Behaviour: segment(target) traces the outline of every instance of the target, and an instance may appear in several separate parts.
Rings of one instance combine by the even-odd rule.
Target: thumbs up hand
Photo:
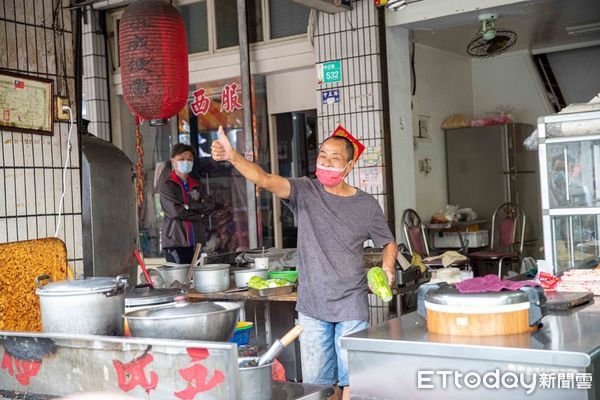
[[[219,126],[218,133],[218,140],[212,142],[211,148],[211,152],[212,158],[216,161],[230,161],[233,156],[233,149],[231,144],[229,140],[222,127],[223,126]]]

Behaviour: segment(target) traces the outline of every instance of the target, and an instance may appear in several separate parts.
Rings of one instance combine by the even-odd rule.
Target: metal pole
[[[237,0],[238,29],[240,54],[240,70],[242,90],[243,117],[245,144],[245,158],[254,162],[253,134],[252,119],[251,85],[250,80],[251,76],[250,71],[250,58],[248,38],[246,4],[246,0]],[[246,180],[248,220],[249,244],[250,248],[258,248],[256,201],[256,192],[255,185],[249,181]]]
[[[387,49],[386,38],[385,10],[383,7],[377,9],[378,17],[378,28],[380,47],[380,58],[382,86],[383,131],[384,139],[384,155],[385,175],[386,197],[386,208],[388,220],[388,224],[397,242],[399,241],[395,231],[394,187],[393,180],[392,153],[390,111],[390,106],[388,80]]]

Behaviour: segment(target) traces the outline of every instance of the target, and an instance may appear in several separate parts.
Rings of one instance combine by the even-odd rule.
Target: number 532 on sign
[[[337,60],[318,64],[317,65],[318,84],[331,83],[341,82],[342,78],[341,61]]]

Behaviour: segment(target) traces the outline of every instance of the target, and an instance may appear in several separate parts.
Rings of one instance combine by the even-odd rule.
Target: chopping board
[[[545,292],[548,307],[549,311],[563,311],[568,310],[574,307],[587,303],[593,299],[593,293],[585,292],[567,292],[549,291]]]

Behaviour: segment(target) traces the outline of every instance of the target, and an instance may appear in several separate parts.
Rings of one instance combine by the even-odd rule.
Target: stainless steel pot
[[[238,363],[240,374],[240,378],[241,400],[271,400],[272,382],[272,363],[260,366],[256,366],[259,357],[244,357],[242,358],[238,358]]]
[[[230,279],[229,264],[208,264],[206,265],[198,266],[193,269],[193,273],[194,289],[200,293],[207,293],[223,291],[229,289]]]
[[[98,277],[73,280],[67,280],[44,284],[44,282],[52,282],[48,274],[36,277],[36,293],[40,299],[42,325],[44,332],[89,335],[106,335],[113,336],[122,334],[122,324],[121,315],[124,310],[125,291],[127,284],[127,275],[121,275],[116,278]]]
[[[137,337],[163,338],[187,340],[227,341],[233,333],[238,319],[240,305],[236,303],[220,302],[201,302],[197,303],[177,302],[175,304],[136,311],[122,315],[127,321],[132,336]]]
[[[191,264],[182,264],[170,263],[168,262],[156,268],[159,272],[164,282],[164,287],[181,286],[189,286],[188,276],[188,272]]]

